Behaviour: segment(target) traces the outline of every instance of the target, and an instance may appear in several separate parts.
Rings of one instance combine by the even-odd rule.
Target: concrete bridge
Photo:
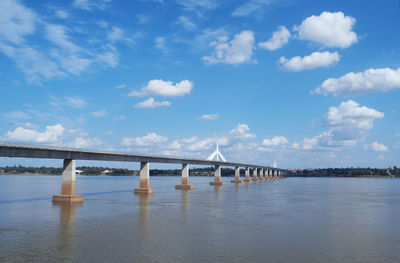
[[[243,181],[247,182],[263,180],[278,179],[282,175],[286,173],[286,170],[267,166],[251,164],[194,159],[160,156],[144,155],[124,153],[61,148],[53,147],[31,146],[20,145],[0,144],[0,157],[32,158],[53,159],[59,159],[64,160],[63,167],[61,195],[53,195],[53,202],[66,202],[70,203],[83,201],[83,195],[76,195],[76,167],[75,160],[111,161],[128,162],[140,162],[140,178],[139,187],[134,190],[135,193],[140,193],[149,194],[155,191],[150,187],[149,166],[150,163],[182,164],[182,183],[174,187],[177,189],[192,189],[195,187],[189,184],[189,165],[210,165],[215,167],[214,176],[214,180],[209,184],[217,186],[225,184],[221,179],[221,167],[235,167],[235,179],[230,182],[235,183],[241,183],[240,174],[240,167],[245,168],[245,177]],[[250,178],[250,169],[252,169],[252,178]]]

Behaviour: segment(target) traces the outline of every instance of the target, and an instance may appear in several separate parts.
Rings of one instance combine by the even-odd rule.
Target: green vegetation
[[[52,175],[62,175],[62,168],[46,167],[25,167],[20,165],[18,166],[12,166],[0,167],[0,174],[29,174]],[[139,176],[139,171],[135,170],[115,168],[105,167],[94,167],[83,166],[75,168],[83,172],[79,173],[82,175],[97,175],[120,176]],[[181,176],[181,169],[170,170],[166,170],[154,169],[150,171],[150,176]],[[214,172],[214,167],[209,167],[205,168],[190,168],[190,176],[213,176]],[[221,171],[222,176],[234,176],[234,170],[229,168],[222,168]]]
[[[313,177],[392,177],[390,176],[400,177],[400,169],[395,166],[392,168],[379,169],[375,168],[335,168],[317,169],[313,169],[297,170],[290,173],[289,176]]]

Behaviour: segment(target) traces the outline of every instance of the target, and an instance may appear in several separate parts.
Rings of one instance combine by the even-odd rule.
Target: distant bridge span
[[[76,179],[75,174],[76,167],[75,160],[109,161],[128,162],[139,162],[141,163],[139,188],[134,189],[136,193],[152,193],[155,191],[150,187],[149,176],[149,163],[159,163],[182,164],[182,184],[176,186],[177,189],[192,189],[195,187],[189,184],[189,164],[196,165],[210,165],[215,166],[214,181],[209,183],[212,185],[221,185],[225,184],[221,180],[221,166],[230,167],[235,167],[235,180],[232,180],[233,183],[240,183],[240,167],[245,167],[245,182],[251,181],[250,176],[250,168],[253,168],[253,181],[273,179],[277,179],[281,174],[286,173],[286,169],[275,168],[268,166],[231,162],[226,162],[207,160],[161,156],[146,155],[115,152],[98,151],[52,147],[0,144],[0,157],[30,158],[53,159],[64,159],[64,168],[62,178],[62,188],[61,195],[53,195],[53,202],[83,202],[83,196],[76,195],[75,186]]]

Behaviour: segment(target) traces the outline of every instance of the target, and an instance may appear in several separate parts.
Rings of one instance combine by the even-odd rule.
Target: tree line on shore
[[[400,168],[395,167],[382,169],[374,168],[335,168],[292,170],[285,176],[298,177],[393,177],[400,177]],[[30,174],[53,175],[61,175],[63,170],[62,168],[54,167],[27,167],[19,165],[20,166],[10,166],[0,167],[0,174]],[[75,169],[82,171],[80,175],[97,175],[120,176],[139,176],[139,170],[134,170],[121,168],[97,167],[82,166]],[[150,176],[181,176],[181,169],[171,169],[166,170],[162,169],[150,169]],[[190,176],[214,176],[214,167],[206,167],[204,168],[190,168]],[[234,176],[234,169],[230,168],[221,168],[221,176]],[[241,176],[244,176],[244,169],[240,169]]]
[[[400,177],[400,169],[395,166],[393,167],[380,169],[376,168],[331,168],[315,169],[311,169],[297,170],[290,172],[289,176],[308,177],[394,177]]]

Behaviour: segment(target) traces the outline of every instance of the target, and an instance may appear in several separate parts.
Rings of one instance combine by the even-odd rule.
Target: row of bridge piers
[[[71,159],[64,159],[61,194],[53,196],[53,202],[74,203],[78,203],[83,201],[83,195],[76,195],[76,167],[75,160]],[[281,176],[281,170],[273,168],[269,169],[263,168],[252,168],[252,177],[250,177],[250,173],[251,169],[249,167],[245,167],[244,179],[241,181],[240,171],[240,167],[236,166],[235,169],[235,175],[234,180],[231,180],[232,183],[253,182],[266,180],[279,179]],[[140,170],[139,187],[134,189],[134,192],[140,194],[149,194],[154,193],[154,189],[150,187],[150,171],[149,162],[140,162]],[[190,185],[189,180],[189,164],[182,164],[182,179],[181,184],[175,186],[176,189],[194,189],[195,185]],[[214,176],[214,180],[209,184],[215,186],[220,186],[225,184],[221,178],[221,165],[215,165]]]

